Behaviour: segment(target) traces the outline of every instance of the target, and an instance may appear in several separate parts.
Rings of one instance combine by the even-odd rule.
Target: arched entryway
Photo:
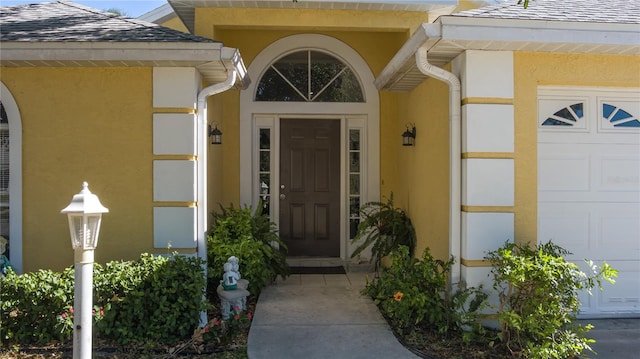
[[[261,198],[264,203],[263,209],[280,227],[281,236],[290,246],[292,255],[348,258],[351,251],[348,239],[353,236],[358,222],[358,209],[361,203],[379,199],[379,96],[374,84],[374,77],[365,61],[348,45],[332,37],[314,34],[301,34],[280,39],[263,50],[250,65],[248,71],[254,82],[240,97],[240,203],[256,205]]]
[[[0,124],[0,175],[0,228],[0,234],[9,240],[9,259],[14,269],[18,272],[22,272],[23,263],[22,258],[22,176],[22,137],[21,116],[15,99],[4,83],[0,82],[0,102],[2,109]]]

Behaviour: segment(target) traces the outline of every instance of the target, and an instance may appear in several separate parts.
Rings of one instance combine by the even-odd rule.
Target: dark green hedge
[[[95,263],[94,268],[94,303],[96,308],[103,308],[103,315],[98,309],[95,319],[94,332],[99,338],[111,339],[123,344],[134,342],[153,342],[170,344],[189,337],[198,324],[200,311],[205,309],[206,303],[203,299],[205,283],[201,260],[182,256],[169,258],[143,254],[138,261],[116,261],[102,265]],[[15,343],[46,343],[71,340],[72,328],[69,324],[69,310],[73,303],[74,268],[70,267],[60,273],[46,270],[18,275],[10,271],[0,282],[0,337],[3,345]]]

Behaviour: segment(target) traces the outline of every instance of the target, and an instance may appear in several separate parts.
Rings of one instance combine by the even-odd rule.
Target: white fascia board
[[[231,67],[236,70],[237,75],[236,86],[241,89],[246,89],[251,82],[247,69],[244,63],[240,54],[239,50],[234,48],[223,47],[222,50],[221,59],[225,65],[226,69]]]
[[[138,17],[139,20],[155,23],[161,23],[166,21],[176,16],[177,16],[172,7],[167,3],[144,14]]]
[[[192,63],[216,61],[221,59],[222,43],[130,43],[76,42],[72,43],[66,42],[2,42],[1,46],[0,61],[139,61],[143,62],[166,61],[182,61]]]
[[[384,68],[374,82],[377,89],[381,89],[387,87],[390,82],[402,75],[402,70],[408,66],[415,66],[415,54],[419,48],[424,47],[430,48],[440,40],[441,36],[441,26],[438,22],[431,24],[423,23],[413,34]]]
[[[569,43],[580,44],[633,46],[640,47],[640,29],[637,24],[570,22],[538,20],[520,20],[443,16],[438,19],[442,26],[442,36],[443,40],[488,41],[494,41],[520,43],[524,42],[543,43]]]

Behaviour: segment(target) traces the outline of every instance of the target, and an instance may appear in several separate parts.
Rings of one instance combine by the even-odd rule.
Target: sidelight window
[[[259,174],[258,193],[260,193],[260,199],[262,202],[262,213],[268,215],[270,214],[271,195],[271,159],[272,155],[271,144],[271,128],[259,128],[258,133],[259,165]]]
[[[348,143],[349,153],[349,170],[348,168],[349,174],[348,176],[349,180],[348,192],[349,200],[349,238],[354,238],[357,232],[357,228],[360,220],[360,214],[359,210],[361,203],[362,166],[361,155],[361,129],[349,129]]]

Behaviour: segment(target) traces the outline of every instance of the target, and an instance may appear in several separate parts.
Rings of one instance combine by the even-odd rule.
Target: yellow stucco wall
[[[409,95],[380,92],[380,124],[381,174],[380,193],[384,198],[394,191],[396,205],[406,209],[413,218],[419,240],[416,253],[420,254],[428,246],[437,257],[445,259],[448,255],[448,192],[442,188],[448,188],[448,124],[447,86],[435,80],[431,80]],[[286,36],[302,33],[314,33],[328,35],[345,42],[362,56],[376,77],[418,26],[427,20],[427,13],[411,12],[395,12],[289,9],[196,9],[195,34],[222,41],[225,46],[239,49],[246,65],[250,66],[254,58],[271,43]],[[218,210],[218,202],[227,205],[239,202],[239,91],[233,91],[214,96],[209,105],[215,107],[211,112],[210,121],[220,123],[224,133],[223,145],[210,150],[209,202],[212,210]],[[416,148],[402,148],[401,135],[407,122],[415,123],[419,130]],[[460,9],[476,8],[477,1],[461,1]]]
[[[423,22],[427,22],[427,14],[422,12],[338,10],[312,9],[278,9],[256,8],[201,8],[195,10],[195,34],[221,40],[217,31],[221,29],[241,29],[258,30],[265,29],[274,30],[307,31],[314,32],[320,30],[326,30],[351,32],[356,31],[390,31],[395,32],[408,30],[412,31]],[[224,42],[228,46],[234,46]]]
[[[428,246],[436,256],[443,259],[448,256],[448,190],[449,178],[448,155],[448,89],[444,83],[430,79],[408,94],[380,92],[381,196],[387,196],[394,191],[397,206],[405,208],[413,220],[418,236],[418,255]],[[417,26],[426,20],[425,14],[316,10],[294,9],[196,9],[196,34],[221,40],[226,46],[240,49],[246,65],[250,65],[259,52],[278,39],[298,33],[317,33],[335,37],[355,49],[366,60],[375,76],[380,72]],[[638,56],[611,56],[517,53],[514,55],[515,77],[514,105],[515,109],[515,236],[517,242],[532,242],[536,240],[537,195],[536,90],[539,85],[595,86],[639,86],[637,76],[629,75],[640,73]],[[210,161],[212,165],[210,204],[215,209],[218,203],[237,203],[239,198],[239,91],[232,91],[217,96],[211,101],[218,110],[212,111],[212,118],[224,128],[224,145],[212,150]],[[402,148],[400,135],[407,123],[415,123],[418,133],[415,148]],[[462,1],[460,8],[472,8],[483,2]]]
[[[23,271],[31,271],[43,268],[58,270],[73,264],[73,251],[71,247],[67,220],[60,210],[68,205],[73,195],[81,190],[83,181],[88,181],[90,189],[111,212],[104,215],[95,261],[103,262],[113,259],[126,259],[137,258],[141,252],[153,251],[152,202],[152,68],[2,68],[0,72],[0,78],[15,98],[22,119],[23,141]]]
[[[196,34],[212,38],[223,42],[225,46],[239,49],[247,68],[258,54],[272,43],[287,36],[303,33],[311,33],[327,35],[341,40],[358,52],[368,64],[374,75],[379,73],[407,39],[413,29],[426,20],[426,14],[413,12],[384,13],[380,12],[272,9],[196,9]],[[213,210],[218,209],[218,202],[226,205],[239,203],[239,123],[240,91],[232,91],[214,96],[209,105],[217,108],[211,111],[210,121],[220,123],[225,136],[221,147],[210,151],[210,179],[209,202]],[[380,97],[381,127],[396,126],[395,111],[389,111],[396,105],[392,95],[382,93]],[[382,173],[390,173],[386,178],[393,183],[393,169],[385,165],[394,161],[382,159]],[[388,131],[383,131],[381,146],[388,142],[397,140],[396,136],[387,138]],[[394,153],[382,151],[382,156],[388,158]]]
[[[172,18],[163,23],[162,22],[162,26],[168,27],[177,30],[185,32],[189,32],[187,28],[184,24],[180,19],[180,18],[176,16]]]
[[[445,259],[449,256],[448,224],[449,220],[449,147],[448,88],[445,83],[430,78],[408,94],[398,94],[398,119],[389,131],[394,140],[389,144],[396,154],[395,158],[386,158],[387,166],[393,166],[393,172],[395,179],[389,190],[394,192],[396,206],[406,209],[415,228],[417,237],[416,255],[420,256],[427,247],[436,258]],[[401,133],[404,132],[408,123],[415,124],[416,128],[415,147],[401,147]]]
[[[444,83],[432,79],[428,79],[409,94],[387,93],[391,99],[386,111],[397,113],[395,122],[383,123],[382,133],[389,132],[398,137],[388,137],[382,144],[384,175],[383,196],[393,191],[397,206],[405,208],[412,219],[418,236],[417,256],[421,254],[425,247],[429,247],[435,256],[444,259],[448,256],[448,185],[449,181],[448,148],[449,133],[448,112],[448,89]],[[520,52],[514,54],[515,160],[515,240],[520,243],[536,243],[537,237],[537,89],[541,85],[606,87],[640,87],[640,56],[541,54]],[[401,148],[399,135],[404,131],[406,123],[416,123],[417,135],[415,147]]]
[[[515,240],[520,243],[536,243],[537,239],[537,86],[562,86],[614,87],[640,87],[640,56],[590,55],[563,54],[555,53],[547,54],[520,52],[514,54],[515,86],[514,90],[515,142]]]

